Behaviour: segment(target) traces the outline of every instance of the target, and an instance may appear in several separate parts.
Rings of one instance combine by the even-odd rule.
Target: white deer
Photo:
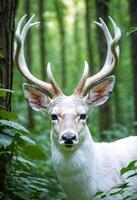
[[[37,24],[38,22],[32,24],[33,15],[21,30],[22,23],[24,22],[25,16],[23,16],[17,25],[16,36],[15,62],[21,73],[31,82],[36,85],[35,87],[28,84],[23,84],[23,88],[25,96],[29,104],[34,110],[48,113],[51,117],[52,123],[51,135],[52,157],[53,164],[59,180],[63,186],[70,200],[90,200],[93,194],[99,191],[107,191],[113,186],[122,182],[122,178],[120,175],[120,169],[125,166],[131,161],[137,158],[137,137],[133,136],[110,143],[98,143],[94,142],[86,122],[87,116],[91,109],[97,106],[105,103],[108,99],[113,89],[115,81],[115,76],[108,76],[117,64],[119,56],[119,47],[117,44],[121,36],[120,30],[112,19],[109,17],[114,30],[114,39],[111,35],[104,21],[100,17],[100,23],[96,22],[97,25],[103,30],[107,43],[107,53],[106,60],[102,69],[95,75],[88,78],[88,65],[86,61],[82,77],[73,94],[69,96],[64,95],[60,88],[54,79],[51,71],[50,64],[48,64],[47,73],[50,83],[45,82],[33,76],[28,69],[24,55],[24,43],[26,35],[30,27]],[[116,198],[112,197],[110,198],[114,199]]]

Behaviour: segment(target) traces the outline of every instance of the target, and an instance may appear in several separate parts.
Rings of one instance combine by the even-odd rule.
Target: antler
[[[49,79],[51,83],[51,84],[38,79],[39,78],[34,77],[30,72],[27,66],[24,55],[24,43],[26,36],[27,33],[30,28],[31,27],[35,25],[39,24],[39,22],[31,23],[34,17],[34,15],[30,18],[23,28],[21,32],[21,28],[22,24],[23,23],[26,16],[27,15],[24,15],[19,22],[17,26],[16,33],[15,32],[16,40],[15,49],[14,53],[14,57],[15,63],[20,71],[26,79],[27,79],[36,85],[44,91],[51,95],[52,96],[57,96],[62,95],[62,92],[58,85],[54,79],[51,71],[50,64],[49,62],[47,69],[47,74]]]
[[[86,79],[85,77],[85,84],[83,84],[83,80],[81,79],[78,85],[75,90],[74,95],[83,95],[83,96],[87,93],[88,89],[94,86],[98,82],[103,79],[111,73],[118,62],[119,54],[119,47],[117,44],[120,39],[121,35],[121,32],[119,28],[115,23],[111,17],[109,17],[110,20],[112,24],[114,31],[114,37],[113,39],[106,25],[102,19],[100,17],[100,23],[96,22],[95,23],[103,30],[107,43],[107,54],[105,62],[103,68],[96,74],[91,77],[90,77]]]

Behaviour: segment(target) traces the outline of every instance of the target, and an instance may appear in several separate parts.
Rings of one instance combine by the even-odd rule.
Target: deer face
[[[34,110],[39,111],[43,111],[49,114],[51,118],[53,126],[52,133],[53,138],[58,145],[65,147],[72,147],[79,146],[86,136],[86,131],[84,131],[86,124],[86,120],[88,112],[94,107],[102,104],[106,102],[112,92],[115,81],[114,76],[107,76],[112,72],[118,61],[119,53],[119,47],[117,44],[121,36],[120,30],[112,19],[110,18],[114,31],[114,37],[113,39],[104,21],[100,17],[100,23],[96,22],[96,23],[103,31],[106,38],[107,46],[107,54],[105,62],[103,68],[96,74],[88,78],[88,65],[85,61],[85,66],[83,74],[80,81],[75,90],[73,96],[65,96],[56,82],[53,76],[51,71],[50,64],[48,64],[47,73],[50,83],[45,82],[33,76],[30,72],[27,66],[24,55],[24,43],[26,35],[30,27],[37,24],[32,22],[34,16],[32,16],[21,30],[22,25],[24,20],[26,16],[23,16],[19,22],[17,27],[16,34],[16,42],[14,56],[15,62],[21,73],[31,82],[38,86],[38,88],[32,86],[28,84],[23,85],[25,96],[29,104]],[[52,95],[52,99],[50,98]]]
[[[69,96],[61,95],[51,100],[47,95],[38,89],[28,84],[24,84],[23,87],[25,96],[28,102],[33,109],[37,111],[43,111],[49,114],[52,122],[53,127],[52,136],[56,142],[58,144],[67,150],[71,150],[75,148],[75,147],[79,147],[80,145],[84,140],[86,131],[84,131],[85,129],[87,116],[90,110],[96,106],[100,105],[106,102],[109,97],[114,85],[115,80],[114,76],[110,76],[99,83],[91,89],[88,92],[85,96],[85,97],[76,96],[76,95]]]
[[[86,124],[86,120],[87,110],[84,102],[82,98],[73,96],[61,96],[63,97],[59,97],[54,100],[53,105],[51,112],[51,120],[52,118],[54,138],[61,146],[67,150],[74,149],[74,147],[77,147],[82,141],[84,129]]]

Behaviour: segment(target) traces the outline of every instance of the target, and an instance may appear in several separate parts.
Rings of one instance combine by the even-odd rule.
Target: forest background
[[[23,95],[22,87],[22,83],[26,82],[13,63],[13,45],[15,28],[21,17],[27,13],[27,20],[35,13],[34,21],[41,21],[39,27],[33,28],[29,31],[25,45],[25,53],[27,64],[34,75],[43,80],[47,80],[46,67],[48,62],[51,62],[53,73],[58,82],[66,95],[71,95],[81,76],[83,69],[85,60],[88,61],[90,68],[90,75],[92,75],[100,70],[104,63],[106,52],[106,42],[102,31],[96,25],[93,21],[99,21],[100,16],[109,27],[111,31],[112,29],[108,16],[111,16],[120,28],[122,33],[122,37],[120,41],[120,55],[119,62],[114,72],[116,79],[116,84],[112,95],[110,99],[106,104],[95,109],[91,114],[87,122],[95,141],[111,141],[131,135],[137,135],[137,125],[137,31],[137,4],[135,0],[94,0],[26,0],[22,1],[12,0],[2,0],[0,3],[0,83],[0,131],[0,199],[11,200],[17,199],[21,200],[38,199],[42,200],[46,199],[50,200],[55,199],[65,200],[67,198],[57,179],[51,162],[50,141],[50,133],[51,123],[47,116],[37,112],[32,111],[28,106]]]

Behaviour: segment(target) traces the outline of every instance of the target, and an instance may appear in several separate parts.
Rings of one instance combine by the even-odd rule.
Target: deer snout
[[[72,144],[76,142],[77,140],[76,134],[72,132],[67,132],[63,133],[61,137],[61,141],[65,144]]]

